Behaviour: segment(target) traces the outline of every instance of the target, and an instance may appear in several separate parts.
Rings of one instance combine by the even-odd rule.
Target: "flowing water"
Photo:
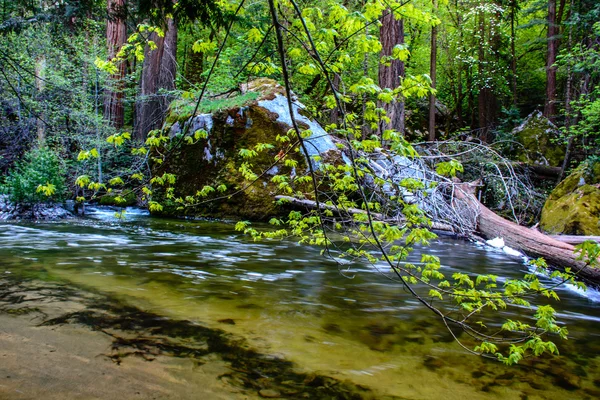
[[[223,223],[154,219],[133,211],[123,222],[113,218],[111,212],[98,210],[86,219],[66,223],[0,224],[0,314],[3,325],[25,320],[31,331],[21,330],[21,344],[5,339],[0,350],[0,398],[53,398],[50,394],[62,393],[57,398],[114,398],[111,392],[122,388],[122,398],[255,398],[262,397],[344,399],[571,399],[600,398],[600,295],[594,291],[582,293],[570,288],[560,288],[560,319],[569,326],[570,340],[557,342],[562,356],[528,360],[517,368],[465,354],[439,320],[394,283],[367,265],[355,265],[347,272],[319,256],[319,250],[289,241],[257,243],[234,231],[232,225]],[[522,261],[489,247],[441,237],[427,251],[440,257],[446,274],[455,270],[496,274],[505,278],[520,277],[526,268]],[[37,381],[36,363],[40,363],[32,342],[61,334],[69,342],[61,375]],[[110,385],[90,378],[74,392],[72,381],[85,374],[85,363],[77,364],[85,358],[95,374],[108,364],[116,367],[101,373],[112,378]],[[6,361],[27,350],[30,342],[34,354],[12,365]],[[157,388],[144,393],[144,375],[155,379]],[[0,337],[15,337],[0,324]],[[143,387],[138,392],[125,391],[126,385]],[[60,348],[59,338],[53,346]]]

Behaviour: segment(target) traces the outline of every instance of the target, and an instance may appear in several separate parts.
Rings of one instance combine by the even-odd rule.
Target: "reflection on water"
[[[353,265],[350,274],[340,272],[336,265],[323,259],[318,250],[291,242],[253,242],[233,231],[232,225],[192,221],[154,220],[131,210],[129,219],[123,222],[115,221],[112,211],[94,210],[91,219],[68,224],[2,225],[0,232],[0,274],[17,274],[37,279],[66,281],[79,287],[106,294],[126,305],[175,320],[187,320],[210,328],[221,329],[244,339],[256,351],[293,362],[297,369],[309,373],[315,372],[368,387],[380,394],[412,399],[545,398],[600,398],[600,334],[597,292],[581,294],[570,288],[559,288],[561,318],[569,327],[570,341],[558,343],[563,355],[554,359],[530,360],[519,367],[507,367],[465,354],[437,319],[395,284],[367,265]],[[495,274],[505,278],[517,277],[527,269],[520,261],[492,248],[441,238],[426,251],[440,257],[447,275],[456,270]]]

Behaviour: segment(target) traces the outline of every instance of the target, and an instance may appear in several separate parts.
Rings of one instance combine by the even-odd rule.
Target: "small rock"
[[[264,398],[277,398],[281,397],[281,393],[273,389],[263,389],[259,391],[259,395]]]
[[[234,320],[230,318],[225,318],[227,319],[221,319],[217,321],[220,323],[231,325],[235,325],[235,321]]]

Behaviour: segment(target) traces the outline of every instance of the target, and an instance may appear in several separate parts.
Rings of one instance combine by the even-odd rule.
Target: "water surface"
[[[61,324],[86,324],[93,329],[103,326],[120,331],[149,329],[149,325],[136,325],[135,318],[152,320],[153,341],[159,332],[187,348],[200,348],[197,342],[208,343],[209,350],[198,353],[198,357],[220,354],[213,363],[227,361],[227,369],[246,374],[225,383],[250,396],[274,395],[290,398],[335,398],[472,399],[547,399],[600,398],[600,317],[598,292],[579,293],[570,288],[559,288],[561,318],[569,327],[570,340],[558,343],[562,356],[525,361],[520,367],[508,367],[464,353],[437,319],[394,283],[368,265],[355,265],[347,272],[319,256],[319,250],[289,241],[257,243],[233,230],[233,226],[225,223],[153,219],[132,212],[124,222],[114,219],[111,212],[97,210],[89,219],[66,223],[28,224],[4,224],[0,226],[0,274],[20,282],[43,282],[61,285],[79,293],[91,293],[109,300],[87,299],[86,311],[105,301],[109,314],[98,314],[98,309],[61,319]],[[442,237],[427,250],[441,258],[445,274],[454,270],[496,274],[505,278],[520,277],[526,269],[521,260],[487,247]],[[181,357],[174,345],[163,346],[163,352],[175,358]],[[252,368],[269,370],[249,379]],[[260,367],[235,367],[236,363],[252,365],[260,360]],[[236,347],[235,359],[222,356]],[[131,361],[125,357],[118,362],[125,366]],[[314,381],[332,378],[332,384]],[[277,381],[277,387],[259,379]],[[298,389],[281,389],[286,383]],[[182,387],[179,398],[188,398]]]

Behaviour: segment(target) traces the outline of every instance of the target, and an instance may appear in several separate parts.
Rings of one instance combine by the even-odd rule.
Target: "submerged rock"
[[[536,111],[531,114],[518,126],[511,132],[512,136],[517,144],[514,148],[515,156],[518,160],[526,163],[530,163],[554,166],[560,166],[564,158],[565,151],[563,147],[552,142],[560,137],[560,132],[554,124],[542,115],[541,111]]]
[[[263,389],[259,391],[259,395],[264,398],[277,398],[281,397],[281,393],[273,389]]]
[[[544,231],[555,234],[588,235],[600,235],[600,162],[586,162],[574,171],[553,190],[546,202],[542,211],[540,225]]]

